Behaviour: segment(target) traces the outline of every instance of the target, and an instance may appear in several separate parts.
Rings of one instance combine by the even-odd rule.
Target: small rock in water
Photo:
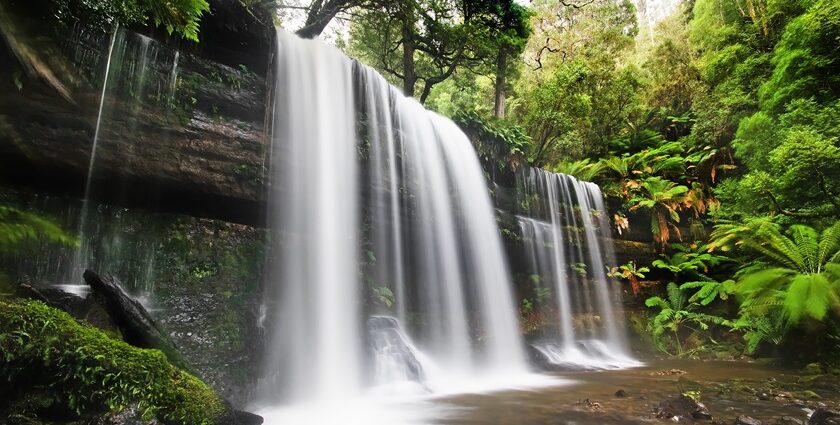
[[[782,417],[772,422],[773,425],[804,425],[804,422],[800,419],[789,416],[782,416]]]
[[[264,421],[264,417],[245,411],[237,410],[233,410],[230,416],[221,422],[227,422],[231,425],[261,425]]]
[[[822,408],[819,408],[810,415],[808,422],[809,425],[840,425],[840,412],[826,409]]]
[[[622,389],[617,390],[614,395],[617,397],[622,398],[627,397],[628,395],[626,391]]]
[[[663,370],[652,372],[651,375],[663,376],[667,376],[682,375],[687,373],[688,372],[678,369],[671,369],[667,370]]]
[[[581,404],[587,407],[592,410],[602,410],[602,407],[600,403],[592,401],[588,398],[579,402],[579,404]]]
[[[684,419],[712,419],[712,416],[704,404],[682,394],[667,398],[658,404],[660,405],[655,409],[655,413],[658,418],[671,419],[677,420]]]
[[[744,415],[742,415],[737,417],[734,424],[737,425],[762,425],[762,421],[752,417]]]

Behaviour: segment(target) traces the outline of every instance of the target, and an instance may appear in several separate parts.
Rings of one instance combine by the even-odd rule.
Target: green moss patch
[[[0,301],[0,379],[6,382],[0,384],[16,390],[10,397],[24,398],[31,393],[48,394],[54,412],[56,405],[75,417],[119,411],[136,405],[144,419],[155,418],[169,424],[216,424],[229,412],[226,403],[202,381],[170,364],[163,353],[158,350],[136,348],[97,329],[79,323],[66,313],[36,301]],[[12,403],[13,409],[23,409],[12,414],[39,414],[25,410],[37,408],[31,403]]]

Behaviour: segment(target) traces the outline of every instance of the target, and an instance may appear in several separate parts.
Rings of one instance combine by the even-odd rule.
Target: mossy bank
[[[201,380],[169,363],[163,353],[158,350],[136,348],[100,330],[78,322],[68,314],[37,301],[0,300],[0,350],[2,354],[0,377],[4,381],[0,388],[0,416],[9,418],[10,423],[71,423],[105,417],[131,410],[140,423],[189,424],[216,424],[229,423],[232,412],[224,400]]]

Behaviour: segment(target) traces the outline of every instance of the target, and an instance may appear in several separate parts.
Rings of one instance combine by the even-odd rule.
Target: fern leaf
[[[830,262],[834,262],[840,259],[840,221],[837,221],[834,225],[823,231],[820,237],[818,252],[818,259],[820,266]]]

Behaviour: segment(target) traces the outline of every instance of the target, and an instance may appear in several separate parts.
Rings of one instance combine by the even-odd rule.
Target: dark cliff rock
[[[238,2],[217,1],[213,6],[219,13],[208,16],[201,33],[209,42],[200,48],[184,44],[179,48],[121,29],[114,45],[100,125],[91,189],[95,198],[113,203],[213,217],[245,223],[258,223],[261,215],[263,165],[266,153],[264,129],[266,89],[265,76],[273,27],[264,27],[254,14],[229,12]],[[80,31],[54,43],[55,50],[71,65],[64,74],[71,92],[69,98],[38,78],[22,75],[16,65],[0,68],[0,161],[0,181],[41,191],[82,197],[90,163],[90,154],[96,130],[111,35]],[[0,47],[0,63],[17,64],[17,59],[6,44]],[[241,17],[225,24],[224,17]],[[221,50],[235,51],[234,56]]]

